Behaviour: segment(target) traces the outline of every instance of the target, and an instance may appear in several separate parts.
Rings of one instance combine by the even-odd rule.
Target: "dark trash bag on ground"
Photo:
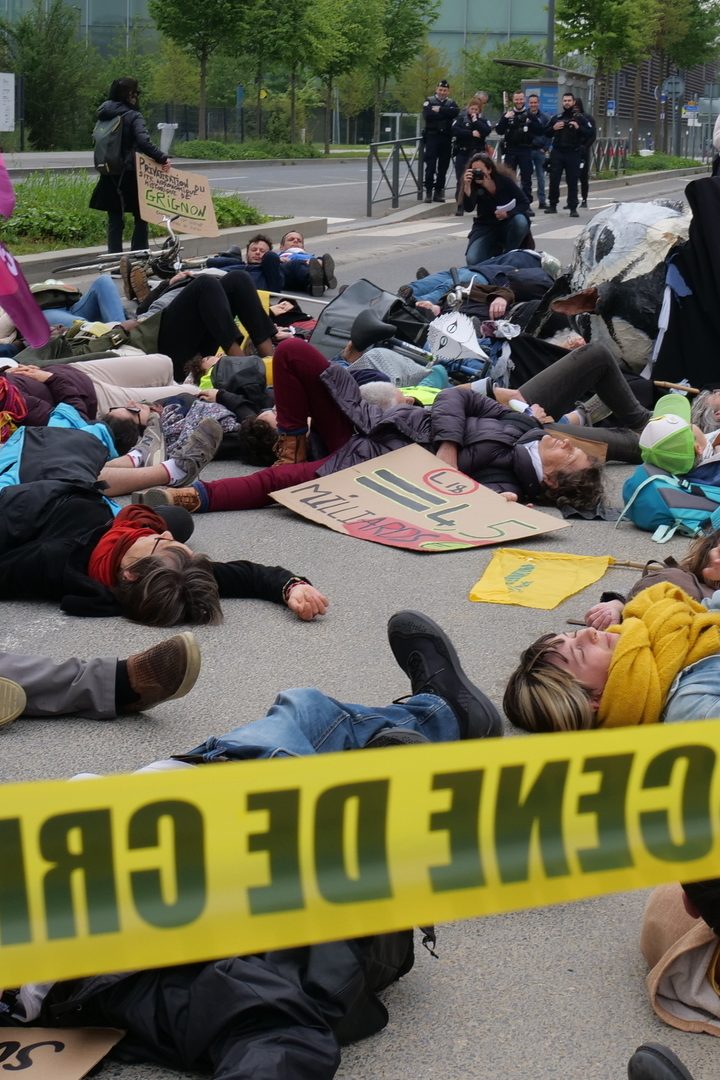
[[[396,335],[399,339],[414,345],[420,345],[426,336],[429,320],[418,310],[410,307],[397,295],[384,291],[366,279],[360,279],[349,287],[324,308],[310,337],[310,343],[329,359],[340,353],[350,339],[350,331],[357,314],[370,307],[382,321],[391,323],[396,329]]]

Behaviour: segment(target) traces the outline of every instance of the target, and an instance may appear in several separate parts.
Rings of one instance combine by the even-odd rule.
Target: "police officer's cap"
[[[448,81],[446,79],[442,79],[438,81],[437,86],[439,88],[445,88],[449,89],[450,85]]]

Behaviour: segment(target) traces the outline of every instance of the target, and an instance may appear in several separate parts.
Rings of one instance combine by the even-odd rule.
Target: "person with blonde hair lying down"
[[[603,632],[589,626],[573,633],[546,634],[526,649],[508,684],[503,703],[506,714],[513,724],[531,732],[563,731],[720,717],[720,612],[709,611],[671,583],[661,582],[642,591],[624,606],[622,622]]]

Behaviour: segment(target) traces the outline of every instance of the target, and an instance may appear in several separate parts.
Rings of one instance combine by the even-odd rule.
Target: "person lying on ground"
[[[193,531],[190,516],[173,508],[170,518],[139,507],[126,507],[118,513],[98,488],[97,479],[112,481],[114,474],[126,475],[152,473],[154,468],[105,468],[108,447],[89,431],[46,427],[20,429],[0,450],[0,592],[5,599],[35,599],[59,601],[64,612],[81,616],[124,616],[149,625],[171,626],[183,623],[218,623],[222,617],[220,599],[235,597],[264,599],[286,606],[305,621],[325,613],[328,601],[305,579],[279,566],[270,567],[246,561],[212,562],[206,555],[196,553],[184,542]],[[206,420],[195,431],[179,466],[196,469],[212,455],[222,434],[215,420]]]
[[[160,402],[179,393],[199,396],[199,388],[175,383],[173,377],[172,361],[168,357],[157,354],[150,356],[130,355],[39,367],[35,365],[19,365],[2,373],[22,394],[28,409],[24,422],[27,426],[40,426],[46,423],[56,405],[62,403],[73,405],[84,419],[90,421],[126,406],[135,406],[140,402]]]
[[[99,274],[79,299],[66,308],[42,308],[49,325],[69,327],[79,320],[90,322],[98,321],[113,324],[123,321],[127,316],[114,281],[109,274]]]
[[[187,363],[197,355],[208,355],[220,349],[231,355],[243,355],[242,341],[244,336],[235,322],[236,317],[243,324],[259,356],[271,356],[273,351],[272,339],[277,329],[263,308],[256,289],[245,271],[233,271],[221,276],[206,274],[184,279],[165,307],[141,318],[121,322],[104,336],[93,340],[57,337],[41,349],[26,349],[17,355],[18,362],[44,365],[65,358],[81,360],[82,356],[130,345],[147,354],[162,354],[171,357],[175,380],[182,381],[185,377]]]
[[[646,988],[652,1009],[663,1022],[682,1031],[720,1036],[720,879],[712,879],[692,883],[664,885],[653,891],[648,900],[643,917],[640,946],[649,969],[646,979]]]
[[[266,234],[258,233],[248,241],[244,254],[240,246],[234,246],[216,256],[210,257],[207,261],[207,267],[225,270],[242,269],[248,272],[258,289],[274,292],[281,292],[285,286],[283,271],[279,254],[273,250],[273,242]]]
[[[162,967],[3,990],[3,998],[9,1023],[48,1026],[118,1027],[125,1034],[113,1054],[126,1062],[150,1062],[178,1070],[211,1073],[216,1078],[286,1077],[295,1080],[332,1080],[340,1063],[340,1047],[384,1029],[389,1013],[377,995],[413,968],[413,930],[398,932],[170,967]],[[279,694],[266,716],[206,741],[188,753],[152,763],[140,773],[185,769],[190,784],[194,768],[211,768],[214,762],[283,758],[393,746],[397,754],[406,743],[437,743],[501,735],[501,722],[495,706],[466,677],[451,641],[438,625],[418,612],[400,611],[388,621],[390,649],[410,682],[410,695],[397,704],[375,707],[338,702],[316,689],[292,689]],[[434,934],[429,929],[424,940],[432,945]]]
[[[640,592],[660,582],[666,581],[676,586],[697,602],[714,611],[720,604],[720,530],[716,529],[692,542],[685,556],[678,562],[671,556],[662,561],[654,560],[648,562],[641,577],[632,587],[626,597],[616,592],[603,593],[600,602],[592,606],[585,615],[587,625],[599,631],[603,631],[621,622],[625,604]]]
[[[334,289],[338,286],[335,274],[335,263],[333,257],[328,253],[318,256],[306,251],[303,234],[296,230],[290,230],[281,237],[279,248],[279,254],[284,280],[284,288],[290,291],[307,293],[313,296],[319,296],[327,289]]]
[[[74,657],[58,662],[48,657],[0,650],[0,728],[6,728],[18,717],[50,718],[77,715],[90,719],[107,720],[123,715],[144,711],[166,701],[184,697],[194,686],[200,671],[200,650],[194,634],[186,631],[130,656],[126,660],[100,657],[84,660]]]
[[[561,268],[559,261],[546,252],[521,249],[514,249],[503,254],[492,257],[472,267],[467,266],[454,268],[457,284],[467,288],[472,282],[479,285],[499,285],[511,289],[516,302],[534,299],[543,294],[551,287]],[[411,297],[416,301],[424,301],[439,305],[455,286],[452,269],[425,274],[398,289],[398,294],[405,299]]]
[[[643,427],[649,415],[629,392],[610,352],[597,344],[578,350],[516,391],[494,389],[494,399],[461,387],[442,390],[430,411],[399,400],[388,411],[364,401],[355,380],[340,366],[329,362],[309,344],[291,341],[280,344],[273,359],[278,441],[278,466],[243,477],[195,485],[187,490],[156,489],[133,496],[138,502],[184,504],[188,509],[203,512],[256,508],[270,504],[270,492],[334,472],[414,443],[436,453],[441,460],[515,501],[541,501],[595,509],[602,498],[601,470],[596,461],[569,439],[574,433],[604,444],[612,458],[637,461],[637,436],[633,430]],[[561,415],[575,401],[579,389],[596,388],[629,427],[616,431],[561,426],[550,435],[545,428],[545,406]],[[308,461],[308,417],[312,417],[312,430],[315,459]],[[513,399],[520,401],[521,413],[506,405]],[[275,436],[269,424],[268,437]]]
[[[531,732],[563,731],[720,717],[720,612],[710,612],[670,582],[660,582],[636,594],[624,607],[621,622],[602,632],[590,626],[573,633],[546,634],[525,650],[507,686],[503,706],[512,723]]]

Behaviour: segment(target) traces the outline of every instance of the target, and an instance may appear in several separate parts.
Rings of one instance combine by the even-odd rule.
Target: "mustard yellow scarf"
[[[607,682],[600,701],[598,716],[600,726],[626,726],[658,722],[668,694],[674,680],[681,670],[707,657],[720,652],[720,612],[709,612],[675,585],[663,581],[639,593],[624,607],[622,624],[609,628],[620,635],[611,663]]]

